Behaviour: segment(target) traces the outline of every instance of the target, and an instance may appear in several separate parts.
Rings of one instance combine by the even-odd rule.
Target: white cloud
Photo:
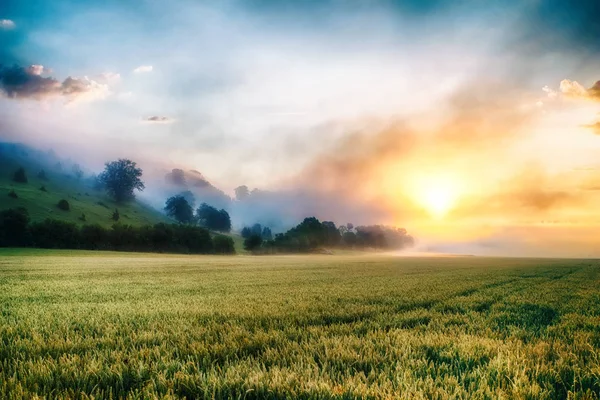
[[[47,72],[43,65],[39,65],[33,64],[34,65],[30,65],[27,69],[27,72],[32,75],[36,75],[38,76],[45,72],[46,71]]]
[[[558,93],[554,90],[550,88],[550,87],[546,85],[542,89],[546,94],[547,92],[547,97],[552,99],[557,97]]]
[[[133,70],[134,73],[139,73],[152,72],[153,70],[153,66],[149,65],[143,65],[138,67]]]
[[[5,30],[13,29],[17,26],[16,25],[14,22],[14,21],[7,19],[0,19],[0,29],[7,29]]]
[[[579,82],[566,79],[560,82],[560,91],[565,95],[571,97],[578,97],[585,98],[589,96],[588,90],[582,85]]]

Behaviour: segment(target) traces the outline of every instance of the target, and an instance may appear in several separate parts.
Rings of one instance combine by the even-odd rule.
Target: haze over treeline
[[[150,3],[54,1],[33,9],[11,0],[2,8],[0,38],[0,139],[25,143],[76,158],[88,171],[99,171],[106,160],[133,158],[143,169],[148,185],[142,197],[157,206],[181,188],[211,199],[218,208],[232,203],[231,216],[241,225],[258,222],[292,227],[306,215],[343,223],[376,223],[407,227],[429,248],[488,254],[541,255],[597,255],[594,239],[599,232],[600,214],[597,210],[600,142],[598,136],[598,64],[600,25],[594,20],[600,11],[598,2],[585,0],[572,7],[563,2],[467,1],[320,2],[301,6],[293,2],[223,2],[216,5],[179,0],[168,6]],[[252,194],[241,201],[231,201],[235,188],[245,185]]]

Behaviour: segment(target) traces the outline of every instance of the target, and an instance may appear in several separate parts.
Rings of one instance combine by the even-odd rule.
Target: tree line
[[[206,203],[202,203],[195,213],[193,212],[194,197],[191,192],[187,191],[177,195],[173,196],[167,199],[164,209],[166,213],[169,217],[173,218],[181,224],[198,225],[214,231],[225,232],[230,232],[232,224],[229,213],[223,209],[220,210]]]
[[[319,249],[328,248],[340,248],[386,250],[401,249],[415,245],[412,236],[408,235],[405,229],[380,225],[362,226],[355,227],[351,223],[339,226],[330,221],[320,221],[314,217],[304,218],[300,224],[284,233],[277,234],[273,237],[269,229],[258,224],[243,228],[241,233],[244,238],[244,248],[249,251],[255,252],[272,253],[276,252],[293,253],[313,252]]]
[[[123,224],[115,224],[109,229],[97,224],[78,226],[77,224],[59,220],[49,219],[39,222],[31,222],[27,210],[22,208],[0,211],[0,247],[31,247],[55,249],[73,249],[179,253],[194,254],[231,254],[235,253],[233,238],[223,235],[211,236],[210,232],[205,228],[187,225],[158,223],[154,225],[134,226]]]

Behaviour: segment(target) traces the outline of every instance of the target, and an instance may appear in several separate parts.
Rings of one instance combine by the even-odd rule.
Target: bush
[[[112,220],[117,221],[119,221],[120,217],[120,215],[118,209],[115,209],[115,210],[112,215]]]
[[[11,247],[26,246],[30,244],[30,238],[28,228],[29,218],[28,211],[24,208],[19,208],[15,209],[10,209],[0,212],[0,247]]]
[[[84,213],[83,212],[79,218],[80,221],[84,221],[84,222],[86,221],[86,217]]]
[[[40,191],[47,192],[47,188],[46,190],[45,186],[42,185],[39,189]]]
[[[222,235],[216,235],[213,239],[214,251],[218,254],[234,254],[235,252],[234,242],[232,238],[228,236]]]
[[[27,183],[28,181],[25,171],[23,167],[19,167],[15,172],[13,176],[13,181],[17,182],[18,183]]]
[[[70,211],[70,205],[68,201],[64,199],[62,199],[57,203],[57,207],[62,210],[65,211]]]
[[[0,247],[15,246],[31,246],[44,248],[101,250],[108,249],[134,251],[176,252],[200,254],[221,253],[233,253],[233,241],[227,237],[214,238],[218,245],[215,249],[209,230],[203,228],[186,225],[166,224],[162,223],[151,226],[134,227],[129,225],[115,224],[110,230],[98,225],[85,225],[80,228],[74,223],[50,219],[40,222],[29,224],[29,217],[26,209],[11,209],[0,212]]]
[[[76,249],[79,247],[80,237],[80,232],[75,224],[63,221],[47,219],[45,221],[31,224],[30,231],[32,236],[33,242],[36,247],[46,248],[67,249]]]
[[[262,243],[263,240],[261,235],[254,234],[244,240],[244,249],[248,251],[252,251],[252,252],[257,250],[261,247]]]
[[[18,197],[17,193],[13,190],[11,189],[8,194],[8,196],[12,198],[17,199]]]
[[[109,231],[103,227],[97,224],[92,225],[85,225],[81,227],[80,234],[80,245],[82,249],[95,250],[100,250],[107,249],[111,248],[109,241]]]

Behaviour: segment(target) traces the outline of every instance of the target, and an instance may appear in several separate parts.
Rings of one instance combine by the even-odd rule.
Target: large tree
[[[119,160],[111,162],[105,164],[105,169],[98,177],[99,180],[110,195],[118,202],[126,201],[134,198],[134,190],[142,191],[145,187],[144,183],[140,179],[142,175],[142,170],[136,166],[136,163],[127,159],[119,159]]]
[[[193,221],[194,215],[192,207],[183,195],[177,195],[171,197],[166,201],[165,210],[167,215],[175,219],[180,223],[190,223]]]

